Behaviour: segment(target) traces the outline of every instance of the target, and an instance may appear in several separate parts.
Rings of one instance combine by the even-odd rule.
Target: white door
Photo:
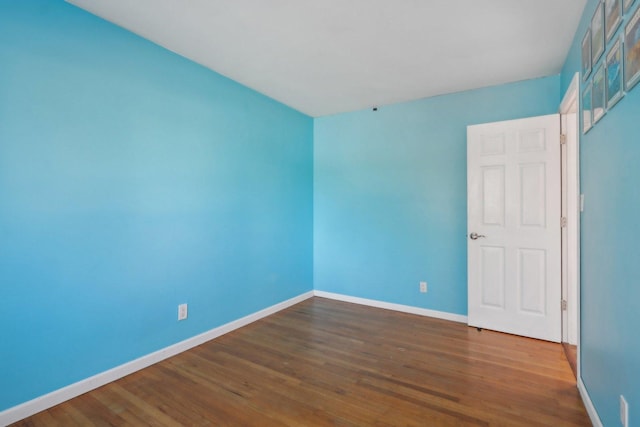
[[[561,340],[561,228],[560,115],[545,116],[470,126],[467,128],[468,218],[468,324],[472,326],[557,342]]]

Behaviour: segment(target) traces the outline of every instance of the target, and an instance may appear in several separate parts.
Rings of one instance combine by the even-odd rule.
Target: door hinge
[[[566,311],[567,309],[567,300],[562,300],[561,303],[561,307],[562,311]]]
[[[567,138],[565,134],[561,134],[560,137],[560,143],[561,145],[565,145],[567,141]]]
[[[567,226],[567,217],[561,217],[561,228],[566,228]]]

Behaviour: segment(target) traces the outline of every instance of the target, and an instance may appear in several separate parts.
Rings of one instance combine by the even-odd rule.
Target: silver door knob
[[[469,236],[472,240],[477,240],[479,238],[484,238],[487,236],[479,234],[475,232],[471,232]]]

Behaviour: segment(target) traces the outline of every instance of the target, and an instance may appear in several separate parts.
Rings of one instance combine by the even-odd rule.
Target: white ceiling
[[[302,112],[315,117],[556,74],[560,72],[587,0],[67,0],[72,3]]]

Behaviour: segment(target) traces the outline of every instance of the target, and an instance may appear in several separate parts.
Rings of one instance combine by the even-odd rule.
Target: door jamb
[[[569,258],[574,260],[573,266],[575,273],[575,292],[576,300],[568,302],[575,304],[576,318],[577,372],[578,379],[580,376],[581,369],[580,332],[580,212],[581,208],[580,204],[580,157],[579,153],[580,143],[580,120],[579,113],[581,110],[579,92],[580,94],[579,73],[575,73],[569,86],[565,93],[559,108],[559,113],[563,116],[574,113],[576,114],[575,127],[571,133],[574,138],[568,138],[566,144],[572,144],[572,149],[564,150],[568,155],[565,160],[574,165],[575,181],[575,188],[563,188],[563,193],[575,198],[577,209],[567,209],[567,220],[568,224],[573,224],[575,228],[575,238],[568,242],[567,251],[573,251],[573,257]],[[563,269],[569,266],[568,263],[563,262]],[[563,330],[568,326],[569,325],[563,325]],[[566,276],[563,271],[563,281]],[[563,128],[562,132],[567,133]]]

